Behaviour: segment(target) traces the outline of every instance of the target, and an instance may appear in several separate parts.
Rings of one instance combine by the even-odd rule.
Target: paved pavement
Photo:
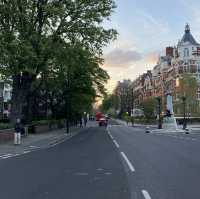
[[[31,134],[26,137],[24,137],[23,136],[21,145],[14,145],[13,142],[1,143],[0,146],[0,159],[5,159],[23,154],[28,153],[32,151],[41,149],[43,148],[55,146],[55,145],[60,143],[67,139],[68,139],[75,135],[79,132],[80,128],[74,127],[72,127],[69,134],[66,134],[66,130],[64,129],[56,130],[44,133],[38,134]]]
[[[112,141],[107,133],[106,128],[102,127],[89,127],[83,129],[75,136],[53,147],[40,149],[29,153],[5,159],[0,159],[0,174],[1,178],[0,183],[0,197],[3,199],[64,199],[68,198],[73,199],[130,199],[130,195],[127,177],[122,163],[121,158]]]
[[[181,199],[200,199],[200,193],[199,188],[200,182],[200,158],[199,154],[200,148],[200,135],[196,134],[166,134],[160,133],[146,134],[144,129],[124,126],[111,126],[107,128],[111,139],[124,160],[130,187],[132,198],[139,199]]]
[[[190,131],[192,133],[200,133],[200,124],[192,124],[188,123],[187,126],[187,127]],[[151,129],[157,129],[157,126],[159,125],[153,124],[154,125],[149,124],[149,125],[138,124],[134,123],[134,126],[137,127],[143,128],[148,127]],[[129,122],[128,125],[126,124],[128,123],[122,120],[116,119],[115,120],[116,122],[121,125],[127,126],[132,126],[131,122],[130,124]],[[178,128],[181,129],[183,128],[183,125],[178,125]]]

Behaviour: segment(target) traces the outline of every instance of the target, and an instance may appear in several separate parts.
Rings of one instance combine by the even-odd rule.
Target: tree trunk
[[[27,121],[27,118],[29,121],[30,109],[31,108],[30,105],[31,105],[29,101],[31,94],[30,96],[32,84],[34,80],[34,76],[33,75],[28,73],[29,72],[23,72],[23,73],[16,75],[13,76],[13,86],[12,97],[11,116],[11,122],[14,123],[15,123],[17,118],[19,118],[22,120]]]

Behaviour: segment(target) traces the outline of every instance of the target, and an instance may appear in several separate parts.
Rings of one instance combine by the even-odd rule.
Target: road
[[[106,130],[104,127],[91,127],[82,130],[79,134],[69,140],[50,148],[42,149],[25,154],[0,160],[0,198],[5,199],[67,199],[112,199],[126,199],[130,198],[130,193],[125,171],[119,155]]]
[[[200,194],[199,186],[200,184],[200,158],[199,154],[200,150],[200,135],[196,134],[185,135],[183,134],[166,134],[160,133],[146,134],[143,128],[135,128],[123,126],[111,126],[108,128],[109,133],[120,153],[123,152],[128,160],[125,165],[127,169],[129,184],[132,195],[132,198],[141,199],[139,198],[154,199],[200,199]],[[134,171],[131,169],[134,168]]]
[[[182,135],[184,134],[170,134],[154,133],[146,134],[143,128],[136,128],[119,125],[112,121],[107,129],[103,127],[91,127],[83,129],[78,135],[53,147],[42,149],[25,154],[0,160],[0,193],[2,199],[67,199],[137,199],[200,199],[200,193],[199,186],[200,184],[200,159],[199,155],[200,149],[200,135],[196,134]]]

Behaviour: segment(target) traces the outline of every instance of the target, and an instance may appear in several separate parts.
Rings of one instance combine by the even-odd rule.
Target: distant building
[[[176,89],[176,81],[177,77],[179,77],[183,74],[193,74],[197,79],[200,84],[200,45],[195,39],[191,33],[190,26],[187,24],[185,27],[185,31],[182,38],[175,47],[166,47],[166,51],[164,56],[160,56],[158,61],[155,67],[150,71],[148,71],[134,80],[132,84],[132,88],[134,93],[134,101],[137,108],[141,102],[149,98],[154,97],[160,96],[163,98],[161,102],[165,103],[165,96],[168,92],[173,94]],[[200,102],[200,88],[197,91],[197,98]],[[174,100],[176,100],[176,96],[174,96]]]
[[[2,81],[1,83],[0,81],[0,119],[4,119],[9,117],[11,109],[11,101],[12,89],[11,85]]]

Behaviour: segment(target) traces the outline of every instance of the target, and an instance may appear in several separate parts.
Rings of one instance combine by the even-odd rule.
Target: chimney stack
[[[174,48],[172,47],[166,47],[166,56],[173,57],[174,57]]]

